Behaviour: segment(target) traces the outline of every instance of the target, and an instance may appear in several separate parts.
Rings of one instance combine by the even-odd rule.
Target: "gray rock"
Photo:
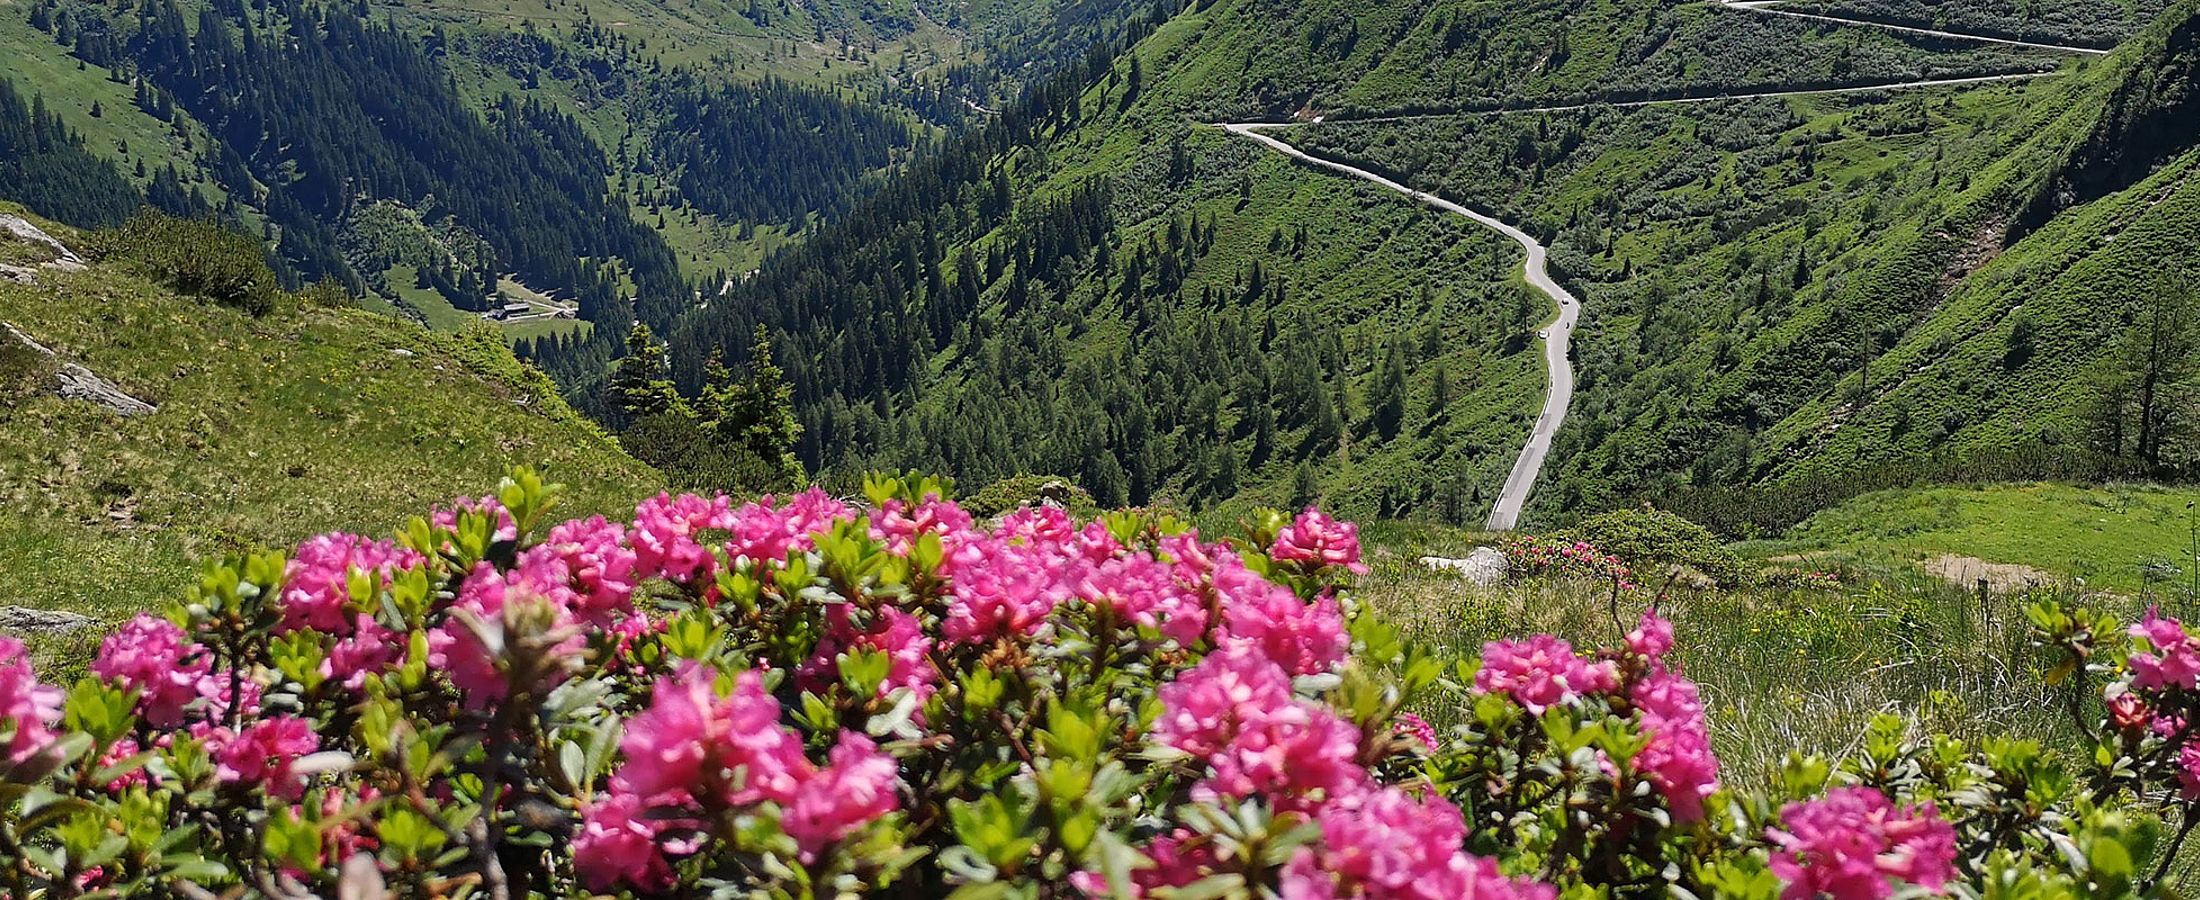
[[[78,264],[80,270],[82,261],[76,254],[58,240],[26,220],[16,216],[0,213],[0,230],[4,230],[23,241],[42,244],[54,250],[62,261]]]
[[[12,606],[0,606],[0,632],[19,634],[60,634],[90,626],[94,623],[91,618],[77,613],[57,610],[46,610]]]
[[[59,360],[56,354],[10,324],[0,322],[0,329],[23,345],[55,362],[55,393],[65,398],[84,400],[100,404],[125,417],[148,416],[158,410],[155,406],[134,397],[82,365]]]
[[[1462,559],[1435,557],[1422,557],[1421,563],[1431,569],[1440,572],[1452,572],[1479,586],[1491,586],[1503,581],[1509,570],[1509,561],[1502,552],[1490,547],[1480,547]]]

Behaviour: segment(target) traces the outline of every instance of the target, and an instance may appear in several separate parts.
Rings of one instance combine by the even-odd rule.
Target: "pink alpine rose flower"
[[[1317,568],[1334,566],[1341,567],[1355,574],[1365,574],[1370,570],[1362,562],[1356,524],[1332,519],[1312,506],[1290,523],[1279,530],[1270,553],[1277,560],[1305,563]]]
[[[542,547],[562,560],[572,581],[572,611],[578,617],[601,626],[632,610],[631,598],[639,580],[637,553],[627,544],[628,533],[625,527],[596,516],[589,519],[564,522],[551,528]]]
[[[5,749],[8,761],[20,762],[44,748],[58,737],[52,726],[61,719],[64,694],[59,688],[42,684],[38,681],[21,640],[0,635],[0,727],[12,726],[13,734]]]
[[[1304,849],[1285,867],[1282,896],[1289,898],[1364,898],[1386,900],[1553,900],[1556,888],[1527,880],[1503,878],[1493,860],[1467,855],[1461,848],[1466,836],[1465,821],[1459,809],[1440,797],[1416,796],[1396,787],[1383,787],[1354,795],[1324,807],[1315,817],[1323,832],[1320,850]]]
[[[423,562],[419,555],[390,541],[376,541],[353,534],[330,533],[313,537],[298,545],[286,566],[283,587],[277,597],[284,619],[278,630],[282,633],[307,628],[338,635],[346,634],[351,623],[350,573],[356,570],[372,577],[376,588],[386,587],[396,572],[418,566]]]
[[[1664,655],[1670,651],[1675,641],[1673,624],[1661,616],[1655,608],[1645,609],[1636,628],[1626,635],[1625,642],[1631,652],[1654,662],[1661,661]]]
[[[996,537],[969,545],[970,558],[958,565],[953,575],[947,612],[940,629],[949,642],[980,644],[1002,637],[1033,635],[1043,626],[1064,592],[1057,581],[1061,562],[1037,549]]]
[[[1206,632],[1208,611],[1198,596],[1185,590],[1171,575],[1168,567],[1143,552],[1107,560],[1082,573],[1075,587],[1078,596],[1094,605],[1110,609],[1118,618],[1158,630],[1166,637],[1188,646],[1197,642]]]
[[[2130,636],[2146,641],[2152,652],[2134,652],[2130,654],[2129,665],[2135,686],[2144,690],[2164,690],[2174,688],[2189,690],[2200,688],[2200,643],[2189,637],[2179,620],[2160,616],[2155,608],[2150,607],[2143,620],[2129,629]]]
[[[753,670],[736,676],[732,694],[720,697],[714,688],[715,672],[692,666],[678,676],[659,679],[649,708],[628,721],[621,745],[625,761],[613,778],[613,788],[656,800],[667,794],[689,796],[728,808],[745,807],[767,800],[785,804],[814,768],[804,755],[800,737],[779,724],[781,709]]]
[[[1711,748],[1710,735],[1698,689],[1694,683],[1668,671],[1652,675],[1634,687],[1631,697],[1640,714],[1641,727],[1649,742],[1634,758],[1633,763],[1663,795],[1677,822],[1700,821],[1704,816],[1703,800],[1718,789],[1718,762]]]
[[[827,633],[817,644],[813,656],[801,666],[798,673],[809,688],[820,690],[840,679],[838,657],[848,650],[861,649],[886,653],[889,658],[889,673],[877,689],[881,697],[904,687],[915,693],[920,702],[933,694],[939,675],[929,659],[934,640],[925,634],[921,622],[912,614],[891,606],[882,607],[873,613],[874,623],[869,631],[860,631],[851,624],[851,615],[847,604],[835,604],[826,610]]]
[[[1234,596],[1223,605],[1224,632],[1232,639],[1247,641],[1294,676],[1328,672],[1344,659],[1350,643],[1341,611],[1334,597],[1325,594],[1309,605],[1292,592],[1244,573],[1249,585],[1233,592]]]
[[[1834,789],[1818,800],[1788,804],[1781,812],[1782,828],[1769,830],[1769,837],[1781,849],[1769,860],[1772,871],[1786,883],[1782,900],[1806,900],[1828,895],[1845,900],[1883,900],[1894,893],[1894,883],[1905,882],[1938,892],[1955,873],[1955,833],[1952,825],[1939,817],[1931,804],[1896,809],[1878,789],[1858,786]]]
[[[668,580],[685,583],[710,575],[717,563],[708,548],[697,536],[705,530],[730,530],[734,519],[729,499],[722,494],[707,500],[692,494],[683,494],[676,498],[662,492],[658,497],[645,501],[637,507],[634,525],[629,537],[635,556],[636,573],[641,577],[662,577]]]
[[[544,609],[549,630],[569,628],[573,623],[569,611],[577,602],[564,561],[549,547],[536,547],[521,556],[515,569],[501,573],[488,563],[479,563],[463,583],[445,620],[429,634],[431,665],[447,673],[469,709],[485,710],[509,697],[512,685],[507,682],[505,656],[512,651],[509,639],[484,644],[482,632],[502,635],[510,608],[524,603]],[[549,651],[557,656],[573,656],[582,651],[586,640],[576,631]],[[461,611],[474,620],[470,623],[461,616]]]
[[[1484,645],[1481,667],[1477,673],[1474,686],[1477,693],[1505,695],[1521,705],[1532,715],[1540,715],[1548,708],[1566,703],[1585,693],[1601,693],[1615,687],[1616,676],[1608,663],[1590,663],[1577,656],[1568,641],[1546,634],[1539,634],[1522,641],[1492,641]]]
[[[583,811],[582,826],[573,839],[573,859],[577,875],[590,890],[608,892],[623,884],[646,892],[662,892],[674,887],[675,874],[658,843],[658,835],[673,822],[647,816],[647,805],[638,796],[614,790],[600,797]]]
[[[301,799],[305,785],[304,777],[295,771],[294,764],[302,757],[319,749],[319,738],[307,720],[294,716],[280,715],[262,719],[245,726],[241,732],[233,734],[226,728],[215,729],[206,736],[216,764],[217,779],[223,783],[263,787],[270,796],[291,801]]]
[[[1289,677],[1278,665],[1246,645],[1230,645],[1210,654],[1197,664],[1157,690],[1164,710],[1152,727],[1153,737],[1161,743],[1204,759],[1220,752],[1241,728],[1248,727],[1295,702]]]
[[[835,523],[855,519],[854,510],[815,487],[788,499],[784,505],[775,505],[774,497],[767,495],[734,511],[730,528],[731,538],[726,548],[729,558],[746,558],[759,564],[777,565],[792,551],[808,551],[812,546],[813,535],[830,530]]]
[[[1356,760],[1361,734],[1357,726],[1322,705],[1301,701],[1277,709],[1238,730],[1221,750],[1207,759],[1212,773],[1192,787],[1193,799],[1206,800],[1266,797],[1276,809],[1306,812],[1365,790],[1372,779]]]
[[[164,618],[142,613],[102,641],[98,656],[89,667],[92,674],[113,685],[138,691],[137,712],[154,728],[172,729],[183,725],[185,707],[209,689],[205,683],[211,668],[211,660],[183,629]]]
[[[898,809],[898,766],[892,758],[879,751],[871,740],[857,733],[843,732],[837,745],[830,752],[828,765],[804,781],[796,790],[781,816],[781,828],[796,840],[803,861],[814,861],[820,851],[864,825]]]
[[[403,658],[406,648],[405,639],[396,632],[382,626],[371,616],[360,612],[354,616],[354,623],[348,635],[336,641],[330,648],[322,664],[322,675],[343,684],[348,690],[357,690],[362,687],[368,674],[384,671]]]

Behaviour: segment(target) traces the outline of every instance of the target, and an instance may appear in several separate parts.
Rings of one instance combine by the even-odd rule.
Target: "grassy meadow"
[[[2059,706],[2061,697],[2038,682],[2039,652],[2030,648],[2023,605],[2043,595],[1995,594],[1983,609],[1973,594],[1911,566],[1855,563],[1836,566],[1841,583],[1826,587],[1695,590],[1675,586],[1664,595],[1660,608],[1674,621],[1678,642],[1671,660],[1703,689],[1717,749],[1729,779],[1764,778],[1790,751],[1836,756],[1855,749],[1873,715],[1889,711],[1911,718],[1916,727],[1969,738],[1998,732],[2065,744],[2075,733]],[[1487,589],[1419,565],[1422,554],[1460,556],[1490,536],[1454,531],[1371,528],[1371,572],[1357,592],[1369,611],[1455,658],[1474,659],[1484,642],[1546,632],[1565,637],[1581,649],[1615,645],[1624,633],[1613,625],[1607,584],[1552,580],[1510,581]],[[1645,578],[1652,584],[1620,594],[1620,617],[1627,628],[1660,593],[1662,578]],[[1438,726],[1457,721],[1464,709],[1441,699],[1419,711]],[[2138,611],[2124,598],[2096,597],[2086,601],[2131,616]]]

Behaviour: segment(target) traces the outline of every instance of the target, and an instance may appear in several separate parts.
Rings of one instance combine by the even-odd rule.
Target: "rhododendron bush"
[[[2200,796],[2192,707],[2200,696],[2200,645],[2169,619],[2149,618],[2122,651],[2105,619],[2046,607],[2034,611],[2046,640],[2072,655],[2073,712],[2101,711],[2099,759],[2068,770],[2035,744],[1914,738],[1886,716],[1850,760],[1794,757],[1780,773],[1722,773],[1699,688],[1670,661],[1680,634],[1650,610],[1609,650],[1586,651],[1548,634],[1488,644],[1478,660],[1441,660],[1360,611],[1346,590],[1364,568],[1355,528],[1317,513],[1270,515],[1219,541],[1163,516],[1115,512],[1087,522],[1045,506],[978,523],[924,478],[874,478],[860,507],[813,491],[787,498],[659,497],[627,520],[552,520],[556,490],[523,470],[489,496],[431,511],[388,540],[336,534],[210,567],[184,601],[107,636],[86,675],[67,691],[39,682],[19,644],[0,639],[0,894],[12,898],[134,895],[308,897],[724,896],[1470,898],[1637,896],[1877,898],[1958,890],[1995,897],[2102,896],[2150,891],[2158,808]]]

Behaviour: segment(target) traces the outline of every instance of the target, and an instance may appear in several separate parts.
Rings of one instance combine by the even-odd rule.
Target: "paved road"
[[[1737,100],[1841,94],[2008,82],[2053,77],[2061,73],[2053,71],[1908,81],[1829,88],[1733,93],[1686,97],[1673,97],[1626,101],[1612,101],[1552,106],[1518,107],[1371,117],[1336,117],[1319,120],[1332,124],[1380,123],[1455,118],[1467,116],[1573,112],[1593,108],[1634,108],[1652,106],[1700,104]],[[1301,124],[1297,122],[1257,123],[1264,127],[1279,127]]]
[[[2104,49],[2034,42],[1892,24],[1865,19],[1845,17],[1821,13],[1808,13],[1776,8],[1784,0],[1718,0],[1729,8],[1823,22],[1870,27],[1911,34],[2077,54],[2102,55],[2111,51]]]
[[[1233,123],[1220,126],[1231,133],[1244,136],[1295,159],[1380,185],[1428,206],[1462,216],[1502,234],[1519,244],[1528,252],[1524,267],[1526,282],[1558,303],[1558,317],[1543,330],[1548,383],[1545,400],[1534,430],[1514,465],[1488,522],[1490,531],[1512,530],[1540,472],[1555,435],[1569,408],[1575,378],[1567,349],[1581,308],[1577,299],[1548,275],[1545,246],[1517,227],[1438,196],[1407,186],[1369,171],[1306,153],[1294,146],[1260,132],[1265,129],[1286,126],[1258,123]]]

